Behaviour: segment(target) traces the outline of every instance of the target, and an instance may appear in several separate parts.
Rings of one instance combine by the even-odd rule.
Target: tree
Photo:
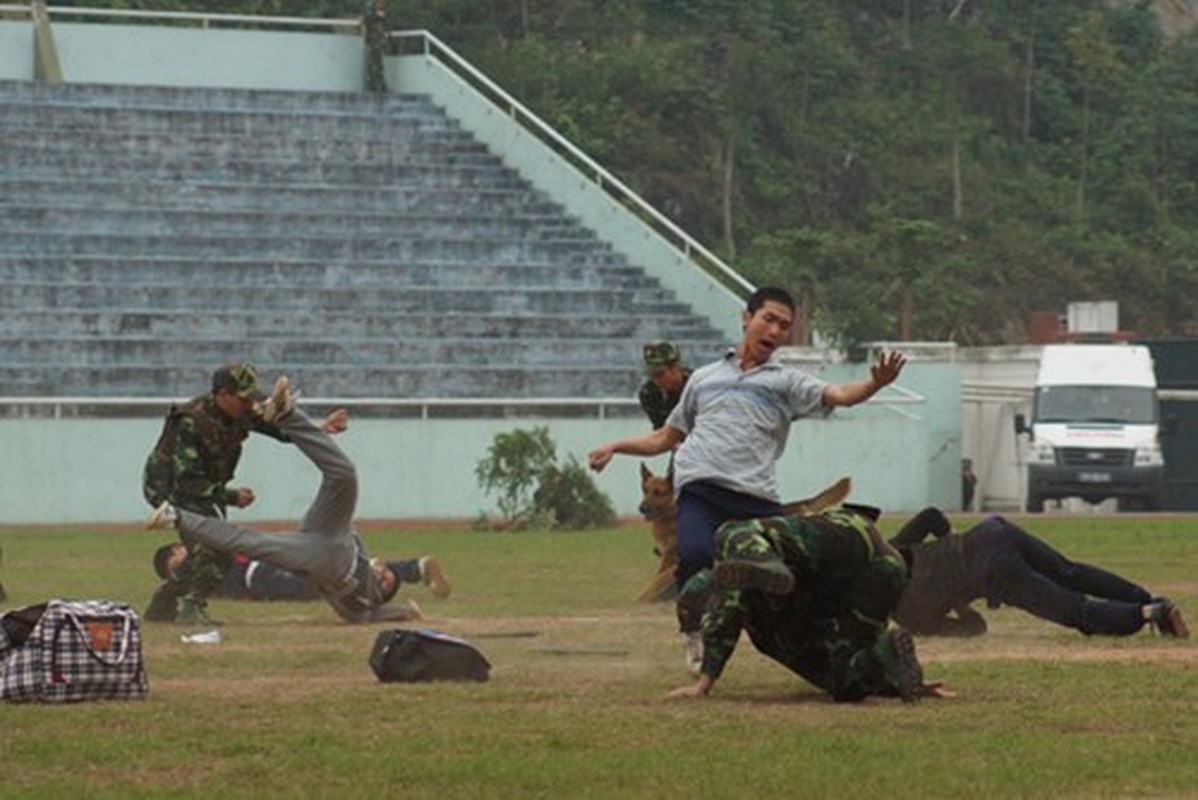
[[[531,498],[543,474],[555,465],[555,447],[546,427],[538,427],[530,431],[519,429],[496,435],[484,458],[476,464],[475,473],[481,487],[485,493],[497,492],[499,510],[508,526],[516,526],[528,520],[536,509]]]
[[[1080,220],[1085,214],[1086,184],[1090,158],[1091,135],[1090,130],[1094,94],[1105,81],[1109,81],[1122,71],[1123,67],[1115,48],[1107,36],[1104,25],[1104,19],[1100,12],[1090,11],[1069,32],[1066,43],[1075,65],[1082,87],[1081,128],[1081,139],[1079,143],[1079,161],[1077,181],[1076,214]]]
[[[514,529],[546,527],[575,529],[607,526],[614,523],[615,515],[611,502],[595,485],[586,470],[571,456],[563,467],[557,466],[555,446],[546,426],[529,430],[518,429],[496,435],[485,456],[476,464],[475,473],[484,492],[499,494],[498,504],[505,528]]]

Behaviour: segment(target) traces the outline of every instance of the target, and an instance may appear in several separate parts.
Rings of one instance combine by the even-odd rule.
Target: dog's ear
[[[645,464],[643,461],[640,465],[641,476],[643,481],[645,481],[653,477],[652,473]]]

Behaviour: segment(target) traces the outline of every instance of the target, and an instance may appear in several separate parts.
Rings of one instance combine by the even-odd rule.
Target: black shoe
[[[221,626],[223,622],[209,618],[207,611],[207,603],[203,599],[193,596],[186,596],[181,599],[181,607],[174,620],[179,624],[186,625]]]
[[[156,622],[175,622],[177,615],[177,603],[179,595],[177,587],[168,580],[159,586],[154,593],[145,611],[144,616],[147,621]]]
[[[793,573],[780,561],[774,559],[758,561],[732,559],[721,561],[714,565],[713,574],[716,585],[722,588],[752,590],[779,595],[788,594],[793,590],[795,581]]]
[[[1189,631],[1178,606],[1167,598],[1161,598],[1152,605],[1150,621],[1162,635],[1178,638],[1189,638]]]

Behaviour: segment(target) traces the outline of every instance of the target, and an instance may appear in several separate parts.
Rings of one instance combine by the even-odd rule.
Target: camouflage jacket
[[[651,381],[647,380],[641,386],[638,393],[638,399],[641,407],[655,430],[663,427],[669,415],[677,404],[681,396],[681,389],[676,393],[665,393]],[[691,369],[683,369],[683,388],[691,374]]]
[[[226,486],[233,476],[242,452],[242,445],[251,431],[266,434],[283,442],[288,439],[277,427],[253,418],[233,419],[220,410],[210,393],[192,399],[182,406],[171,406],[159,439],[146,461],[143,476],[143,495],[153,507],[166,500],[177,506],[205,516],[224,516],[227,506],[235,500],[236,492]]]
[[[773,557],[779,557],[795,575],[795,589],[787,595],[771,595],[762,592],[714,589],[703,618],[704,658],[702,672],[718,679],[733,652],[742,629],[747,632],[757,649],[816,685],[823,686],[827,654],[840,646],[838,642],[867,643],[883,631],[906,583],[906,570],[900,555],[882,539],[869,519],[840,508],[813,516],[792,515],[732,524],[752,526],[757,541],[765,540]]]

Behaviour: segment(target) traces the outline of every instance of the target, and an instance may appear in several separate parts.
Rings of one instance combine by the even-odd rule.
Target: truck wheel
[[[1027,500],[1027,512],[1040,513],[1044,511],[1045,499],[1041,496],[1037,494],[1033,494],[1029,493]]]

